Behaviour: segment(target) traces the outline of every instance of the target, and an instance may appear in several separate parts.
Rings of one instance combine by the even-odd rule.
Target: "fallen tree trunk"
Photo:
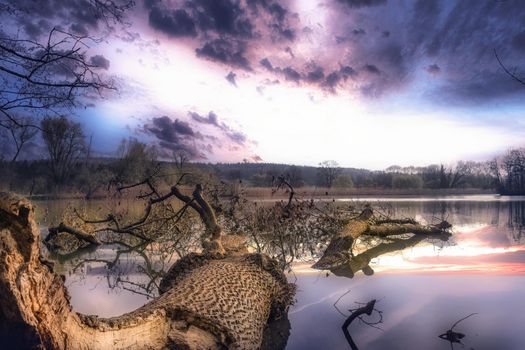
[[[122,316],[105,319],[77,314],[72,310],[62,277],[56,274],[41,258],[39,229],[35,222],[33,208],[27,200],[5,193],[0,195],[0,296],[0,348],[71,349],[161,349],[165,348],[202,349],[256,349],[261,345],[263,331],[270,316],[285,312],[293,299],[294,287],[278,269],[275,261],[262,254],[241,254],[227,255],[214,253],[192,254],[178,261],[172,268],[162,285],[166,287],[158,298],[138,309]]]
[[[385,222],[384,224],[376,225],[371,225],[365,233],[368,235],[373,236],[385,237],[393,235],[399,235],[409,233],[417,235],[434,235],[442,233],[446,230],[452,226],[447,221],[442,221],[442,222],[436,225],[428,226],[421,225],[416,223],[406,223],[402,224],[396,223],[391,223]]]
[[[373,215],[373,211],[369,208],[365,208],[360,215],[349,223],[338,233],[332,238],[323,255],[312,267],[318,269],[329,269],[335,266],[344,265],[350,258],[350,252],[355,239],[359,237],[369,229],[369,220]]]
[[[448,222],[444,221],[437,225],[427,226],[418,224],[411,220],[387,220],[375,221],[373,217],[373,210],[367,206],[357,218],[351,221],[339,232],[332,238],[328,246],[322,256],[312,267],[317,269],[330,270],[345,268],[351,263],[353,258],[351,250],[356,239],[364,235],[384,237],[395,235],[400,235],[410,233],[423,236],[436,235],[446,233],[451,226]]]

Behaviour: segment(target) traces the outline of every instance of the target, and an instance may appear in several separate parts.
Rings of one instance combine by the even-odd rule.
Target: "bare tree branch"
[[[500,66],[504,71],[507,75],[508,75],[513,79],[519,83],[523,85],[525,85],[525,80],[522,79],[517,76],[516,75],[516,74],[508,70],[506,66],[503,64],[498,55],[496,49],[494,49],[494,54]]]
[[[349,332],[348,328],[353,321],[361,316],[366,314],[366,315],[370,316],[374,310],[375,304],[377,300],[373,299],[364,306],[354,310],[351,314],[345,321],[342,326],[342,329],[346,339],[350,346],[352,350],[357,350],[359,349],[356,344],[353,340]]]

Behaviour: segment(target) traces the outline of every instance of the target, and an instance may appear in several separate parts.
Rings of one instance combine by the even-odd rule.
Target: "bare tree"
[[[102,40],[90,35],[79,35],[59,29],[62,23],[57,23],[45,37],[34,37],[15,30],[0,30],[0,127],[10,130],[14,128],[17,133],[30,127],[38,128],[38,124],[32,123],[26,119],[17,117],[19,115],[45,116],[51,112],[59,115],[65,112],[64,109],[71,109],[83,104],[77,97],[93,94],[101,94],[104,90],[115,89],[115,84],[99,75],[101,64],[88,55],[89,46]],[[88,0],[79,2],[77,6],[83,6],[82,10],[108,25],[112,22],[122,22],[125,11],[135,4],[133,0]],[[3,1],[0,5],[0,19],[14,23],[25,20],[32,14],[28,5],[11,1]],[[38,6],[36,2],[32,6]]]
[[[511,149],[500,159],[494,159],[490,166],[492,174],[496,179],[498,188],[502,194],[521,194],[525,193],[525,149]]]
[[[184,168],[189,161],[190,157],[184,152],[180,152],[174,151],[172,155],[173,159],[173,162],[176,168],[180,170],[184,169]]]
[[[80,124],[73,122],[62,116],[63,117],[53,118],[48,117],[42,120],[41,124],[42,134],[48,153],[49,157],[51,174],[53,179],[56,184],[61,184],[71,176],[75,164],[83,154],[85,150],[85,145],[84,134]]]
[[[300,187],[304,186],[304,181],[302,172],[301,168],[295,165],[291,165],[287,170],[286,173],[291,185],[295,187]]]
[[[341,169],[336,161],[332,160],[327,160],[320,163],[319,162],[318,175],[322,184],[323,185],[329,188],[331,188],[335,180],[341,173]]]
[[[509,69],[502,61],[498,55],[496,49],[494,49],[494,54],[497,61],[500,66],[504,72],[508,75],[515,81],[523,85],[525,85],[525,78],[518,76],[517,71],[516,73],[516,68]]]
[[[455,167],[451,167],[447,168],[441,163],[439,174],[440,178],[440,188],[455,188],[459,186],[463,181],[465,176],[471,174],[472,162],[467,162],[459,161]]]
[[[117,152],[118,161],[116,163],[114,167],[115,176],[113,182],[120,185],[126,183],[134,183],[146,178],[151,178],[159,171],[159,163],[156,161],[157,157],[157,152],[155,148],[133,138],[121,140]]]
[[[10,120],[6,120],[7,129],[15,149],[14,148],[14,153],[11,159],[12,162],[16,161],[23,147],[31,140],[35,137],[38,131],[36,128],[32,127],[33,121],[29,118],[24,118],[22,119],[18,119],[19,123],[16,123]]]

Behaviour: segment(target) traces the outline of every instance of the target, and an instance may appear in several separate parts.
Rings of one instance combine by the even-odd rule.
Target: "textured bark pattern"
[[[293,297],[294,288],[277,268],[276,262],[264,255],[254,254],[241,254],[226,256],[218,254],[190,255],[176,263],[162,285],[166,288],[159,298],[132,312],[121,316],[107,319],[80,315],[72,311],[62,278],[54,273],[50,264],[41,260],[39,248],[39,231],[34,219],[33,208],[28,201],[10,194],[0,194],[0,348],[93,349],[160,349],[164,348],[205,349],[235,348],[240,349],[254,349],[259,347],[264,328],[271,314],[285,312]]]

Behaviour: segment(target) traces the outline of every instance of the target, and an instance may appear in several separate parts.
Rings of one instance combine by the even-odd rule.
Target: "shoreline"
[[[459,196],[489,195],[496,196],[504,196],[491,189],[481,189],[477,188],[465,189],[417,189],[397,190],[393,189],[361,188],[344,189],[338,188],[324,188],[302,187],[295,189],[295,197],[298,198],[320,200],[330,200],[358,198],[409,198],[430,197]],[[289,198],[289,192],[285,191],[280,191],[273,193],[272,187],[248,187],[243,189],[244,195],[247,199],[252,201],[259,200],[267,200],[271,201],[284,200]],[[88,199],[79,193],[73,193],[49,194],[28,195],[20,194],[31,200],[43,201],[48,200],[101,200],[107,198],[105,194],[97,194]]]

